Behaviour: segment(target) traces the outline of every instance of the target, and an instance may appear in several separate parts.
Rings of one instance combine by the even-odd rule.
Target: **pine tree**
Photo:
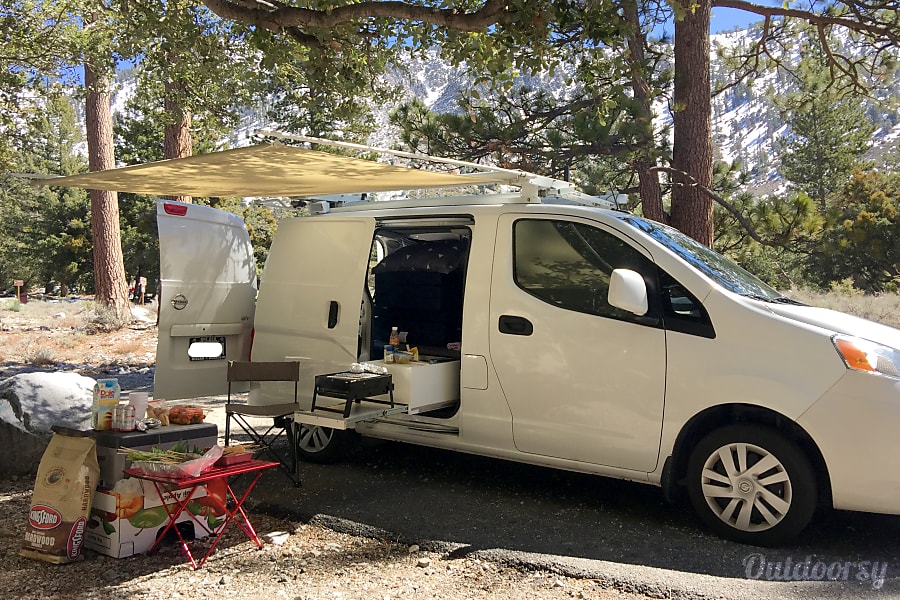
[[[24,180],[9,179],[0,186],[0,287],[5,287],[9,278],[24,279],[28,284],[50,287],[57,282],[65,294],[71,286],[89,287],[92,283],[89,205],[86,191],[78,189],[29,186]],[[16,143],[17,171],[69,175],[84,171],[87,166],[74,149],[81,140],[81,135],[70,100],[64,97],[40,93],[41,100],[24,113],[26,117],[22,141]]]
[[[859,166],[875,128],[865,112],[858,95],[841,92],[831,80],[823,65],[823,57],[807,52],[797,71],[800,90],[775,101],[780,110],[782,118],[790,129],[790,133],[779,141],[780,172],[795,188],[808,194],[815,202],[820,214],[825,214],[829,197],[847,183],[854,169]]]
[[[869,292],[897,292],[900,287],[900,173],[855,171],[836,196],[834,206],[829,209],[828,225],[817,251],[810,257],[807,268],[825,284],[851,278],[856,288]]]

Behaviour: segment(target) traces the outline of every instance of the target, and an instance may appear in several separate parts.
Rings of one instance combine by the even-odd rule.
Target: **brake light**
[[[164,203],[164,210],[166,214],[176,216],[185,216],[189,207],[185,204],[171,203]]]

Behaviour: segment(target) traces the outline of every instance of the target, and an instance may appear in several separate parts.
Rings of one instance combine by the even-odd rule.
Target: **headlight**
[[[900,379],[900,352],[892,348],[859,338],[841,335],[835,335],[832,339],[836,349],[848,368]]]

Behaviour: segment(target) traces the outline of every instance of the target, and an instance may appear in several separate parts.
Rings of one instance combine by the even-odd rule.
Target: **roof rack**
[[[255,130],[255,134],[261,136],[394,156],[402,158],[445,164],[472,169],[472,173],[464,173],[463,177],[472,178],[472,185],[487,185],[477,180],[489,177],[491,185],[498,183],[498,175],[502,175],[500,184],[520,187],[518,194],[492,193],[454,197],[437,197],[432,200],[403,198],[389,201],[392,207],[409,207],[426,205],[524,203],[555,203],[578,204],[622,211],[627,202],[627,195],[609,193],[602,196],[592,196],[578,191],[573,183],[519,170],[506,169],[494,166],[416,153],[308,136],[291,134],[267,130]],[[385,208],[384,201],[374,201],[370,194],[345,195],[339,197],[309,198],[307,205],[311,213],[329,212],[331,208],[348,208],[352,205],[357,210],[368,208]]]

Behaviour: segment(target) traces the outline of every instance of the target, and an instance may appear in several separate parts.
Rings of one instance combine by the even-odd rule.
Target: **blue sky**
[[[711,20],[711,33],[718,33],[726,31],[730,31],[736,27],[744,29],[751,23],[763,20],[763,17],[740,10],[728,8],[713,8]]]

